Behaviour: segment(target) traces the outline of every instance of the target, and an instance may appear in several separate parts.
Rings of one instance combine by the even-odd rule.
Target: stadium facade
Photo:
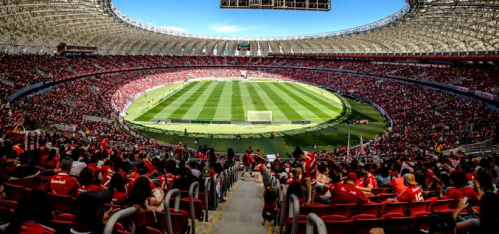
[[[8,54],[25,53],[51,54],[55,52],[58,44],[63,42],[69,45],[96,46],[99,54],[136,55],[144,54],[151,55],[188,55],[245,56],[265,56],[271,54],[311,54],[414,55],[495,55],[499,49],[499,1],[487,0],[407,0],[407,6],[390,16],[370,24],[340,31],[317,34],[267,38],[230,38],[182,33],[136,21],[122,13],[113,5],[111,0],[44,0],[5,0],[0,2],[0,51]],[[241,52],[236,49],[240,42],[250,44],[250,51]]]

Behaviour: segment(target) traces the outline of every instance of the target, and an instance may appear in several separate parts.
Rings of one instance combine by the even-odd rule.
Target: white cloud
[[[242,29],[240,26],[236,25],[228,25],[212,24],[214,25],[210,25],[209,27],[212,31],[225,33],[236,32],[242,31]]]
[[[187,32],[188,30],[184,28],[173,26],[164,26],[162,27],[168,30],[180,32]]]

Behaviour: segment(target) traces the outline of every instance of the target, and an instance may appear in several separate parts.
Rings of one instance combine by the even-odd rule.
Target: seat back
[[[385,215],[385,221],[384,226],[386,229],[403,230],[410,230],[413,225],[416,219],[415,217],[398,216],[394,214],[389,214]]]
[[[300,214],[303,215],[307,215],[311,213],[314,213],[320,217],[321,217],[328,214],[330,207],[330,206],[322,204],[313,203],[308,206],[301,206],[300,209]]]
[[[405,216],[405,210],[408,204],[407,202],[388,202],[383,204],[381,210],[381,214],[396,213],[404,214]]]
[[[454,200],[452,199],[448,199],[444,200],[435,200],[431,202],[431,211],[434,212],[446,212],[450,210],[451,210],[451,205],[453,204]]]
[[[306,224],[307,216],[305,215],[299,215],[297,219],[297,221],[296,234],[306,234]],[[286,219],[286,233],[289,234],[293,234],[293,222],[294,222],[292,217],[290,217]]]
[[[356,204],[334,204],[336,205],[332,205],[329,210],[329,214],[334,215],[339,215],[345,217],[346,219],[350,219],[352,216],[353,215]]]
[[[384,202],[388,200],[389,199],[393,199],[399,194],[393,193],[381,193],[377,195],[378,197],[378,201],[376,202]]]
[[[353,221],[351,220],[324,220],[325,225],[327,230],[328,230],[328,233],[342,234],[346,234],[351,233],[351,230],[353,226]]]
[[[367,204],[362,204],[357,207],[356,214],[368,214],[373,215],[377,218],[379,214],[379,210],[381,209],[381,204],[379,203],[369,203]]]
[[[410,216],[414,216],[418,214],[421,214],[429,212],[428,208],[431,203],[431,201],[412,201],[408,206],[408,212]]]
[[[6,183],[4,185],[7,196],[10,200],[12,200],[16,201],[20,199],[20,197],[24,195],[27,191],[23,186]]]
[[[164,222],[157,221],[161,223],[166,224],[166,229],[162,228],[164,231],[168,231],[168,233],[173,234],[180,233],[184,233],[187,231],[188,223],[188,214],[184,211],[180,210],[180,191],[177,189],[172,189],[166,194],[164,203],[165,209],[165,215],[159,215],[166,218]],[[170,203],[172,196],[175,196],[175,200],[174,208],[170,210]]]
[[[9,182],[10,184],[20,186],[25,188],[34,189],[43,189],[42,180],[41,174],[37,176],[31,177],[30,178],[20,179],[10,180]]]
[[[68,196],[59,195],[51,193],[48,193],[51,201],[52,202],[52,206],[56,212],[57,213],[71,213],[72,209],[72,207],[76,199],[72,197]]]

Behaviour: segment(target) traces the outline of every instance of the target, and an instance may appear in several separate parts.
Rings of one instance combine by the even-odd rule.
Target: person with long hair
[[[80,172],[80,176],[78,177],[79,187],[77,194],[88,191],[98,191],[104,189],[104,188],[99,185],[94,184],[95,180],[94,179],[94,172],[91,168],[87,167]]]
[[[474,233],[493,233],[499,226],[499,213],[497,212],[499,209],[499,195],[492,193],[487,193],[482,196],[480,203],[480,214],[478,219],[471,219],[467,220],[457,223],[457,227],[458,231],[470,231]],[[458,209],[462,209],[466,208],[467,204],[463,204],[462,201],[459,205]]]
[[[117,173],[113,175],[110,181],[109,187],[108,190],[112,198],[112,204],[119,205],[123,204],[126,202],[127,196],[126,182],[122,175]]]
[[[143,209],[158,211],[163,211],[164,209],[163,203],[165,194],[161,188],[157,188],[151,189],[150,180],[144,176],[140,176],[135,182],[131,191],[131,196],[130,194],[129,200],[131,205],[139,205]]]

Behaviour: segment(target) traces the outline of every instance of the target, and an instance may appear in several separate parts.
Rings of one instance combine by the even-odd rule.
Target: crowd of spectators
[[[0,111],[0,133],[2,137],[1,178],[3,182],[40,176],[47,177],[43,190],[59,195],[76,196],[82,192],[107,190],[112,203],[125,206],[136,205],[144,209],[161,209],[162,190],[176,187],[186,190],[190,182],[220,173],[224,166],[213,149],[206,146],[190,152],[185,145],[165,146],[141,137],[134,137],[117,126],[115,118],[133,98],[144,91],[161,85],[192,78],[215,77],[241,77],[241,69],[229,68],[211,68],[181,69],[166,68],[157,70],[146,70],[93,76],[59,84],[41,92],[24,97],[8,106],[2,105]],[[437,198],[461,198],[465,196],[476,204],[489,193],[497,193],[499,165],[497,157],[473,158],[462,153],[443,156],[442,151],[493,137],[499,117],[481,103],[428,88],[378,78],[313,71],[247,67],[247,77],[286,79],[310,83],[367,99],[383,108],[393,120],[393,127],[378,139],[367,144],[361,161],[350,156],[359,154],[356,149],[346,151],[305,153],[298,149],[294,153],[295,163],[274,163],[271,168],[289,187],[288,191],[302,198],[305,204],[316,202],[339,204],[345,202],[366,203],[374,188],[390,185],[400,194],[393,198],[398,201]],[[278,60],[257,58],[205,57],[97,56],[81,59],[27,55],[4,57],[0,76],[16,82],[16,88],[32,83],[81,73],[126,67],[138,67],[172,65],[275,65],[351,69],[356,63],[300,60]],[[27,224],[17,221],[9,228],[44,228],[44,217],[34,217]],[[427,72],[430,78],[438,81],[443,72],[416,68],[412,71]],[[193,155],[209,160],[186,163],[185,159]],[[45,199],[46,194],[34,192],[27,199]],[[392,75],[415,75],[399,67]],[[227,164],[233,165],[234,154],[229,150]],[[16,64],[26,64],[25,69],[12,69]],[[96,117],[100,120],[84,120],[83,115]],[[390,70],[389,66],[383,65],[379,72]],[[18,212],[27,212],[23,203]],[[312,187],[317,188],[315,195],[310,192]],[[467,74],[456,70],[455,75]]]

